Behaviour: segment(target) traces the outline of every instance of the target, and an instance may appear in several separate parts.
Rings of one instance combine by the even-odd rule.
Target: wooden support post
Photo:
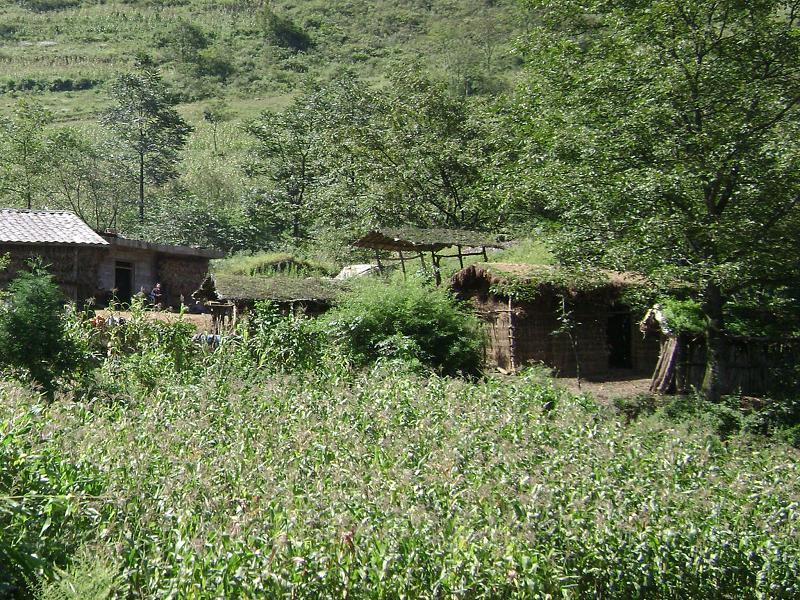
[[[404,281],[406,278],[406,270],[405,265],[404,256],[402,251],[398,251],[399,256],[401,264],[402,274],[403,272]]]
[[[457,247],[459,264],[460,264],[460,269],[464,270],[464,264],[462,252],[462,248],[459,244]]]
[[[419,258],[421,262],[423,270],[426,270],[427,268],[424,260],[424,256],[422,251],[420,251],[419,254]]]
[[[441,285],[441,275],[439,263],[439,259],[436,254],[432,251],[431,253],[432,263],[436,285],[439,286]]]
[[[488,254],[487,256],[486,246],[482,246],[482,254],[485,262],[488,262]]]
[[[509,342],[509,366],[512,373],[516,371],[517,365],[516,366],[515,345],[516,341],[515,330],[514,314],[511,297],[510,296],[508,302],[509,324],[508,332]]]
[[[383,268],[380,257],[379,251],[375,248],[375,253],[376,261],[379,272],[379,273],[383,274]]]

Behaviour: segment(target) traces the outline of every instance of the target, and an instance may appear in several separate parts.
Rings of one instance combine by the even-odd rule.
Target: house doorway
[[[132,298],[133,292],[133,264],[129,262],[116,261],[115,266],[115,282],[114,286],[116,290],[116,298],[120,303],[129,304]]]
[[[607,343],[609,351],[609,368],[632,368],[632,317],[630,311],[626,309],[611,314],[608,319],[607,324]]]

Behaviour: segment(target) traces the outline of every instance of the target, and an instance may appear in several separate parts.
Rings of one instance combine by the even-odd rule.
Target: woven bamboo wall
[[[776,341],[740,338],[731,338],[726,348],[726,362],[727,366],[722,379],[723,394],[740,394],[756,396],[766,394],[780,387],[782,382],[777,380],[781,375],[781,369],[790,370],[794,368],[800,347],[800,340]],[[679,392],[685,392],[693,388],[701,389],[705,375],[707,354],[705,340],[701,337],[689,341],[686,345],[687,350],[681,358],[681,381],[675,382]]]
[[[493,296],[473,296],[471,300],[485,325],[487,336],[486,365],[500,367],[507,370],[520,368],[530,364],[542,363],[552,368],[561,376],[575,376],[577,372],[576,351],[583,377],[601,377],[610,373],[607,323],[613,309],[606,294],[583,294],[572,300],[569,308],[574,326],[571,331],[572,338],[566,333],[556,333],[562,326],[559,316],[561,312],[560,299],[553,294],[542,294],[532,302],[512,302],[512,313],[506,300]],[[660,341],[655,337],[644,338],[638,330],[636,319],[631,319],[631,373],[650,375],[658,359]]]

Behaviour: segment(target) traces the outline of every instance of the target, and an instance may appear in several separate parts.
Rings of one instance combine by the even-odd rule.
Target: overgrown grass
[[[555,258],[552,252],[548,246],[545,239],[524,238],[511,247],[497,252],[493,252],[490,256],[490,262],[521,263],[519,264],[550,265],[555,264]]]
[[[214,261],[211,271],[222,274],[246,276],[267,276],[276,274],[293,275],[305,277],[315,275],[332,276],[337,271],[336,266],[311,259],[302,258],[289,253],[277,252],[263,252],[250,255],[244,254],[236,255],[229,258]]]

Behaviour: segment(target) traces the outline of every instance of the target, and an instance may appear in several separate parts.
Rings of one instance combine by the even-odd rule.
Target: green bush
[[[77,369],[83,358],[76,341],[67,334],[67,317],[64,298],[50,275],[40,266],[34,265],[31,272],[20,272],[9,285],[7,303],[0,310],[0,364],[25,371],[49,394],[53,392],[56,379]]]
[[[45,12],[57,11],[74,8],[80,5],[80,0],[18,0],[17,4],[31,11],[40,13]]]
[[[335,335],[349,350],[356,364],[366,364],[388,354],[407,354],[411,349],[417,359],[430,365],[443,374],[452,375],[460,373],[473,375],[480,373],[483,356],[483,335],[478,320],[456,303],[451,294],[444,289],[425,285],[416,280],[400,281],[385,284],[372,281],[362,283],[336,301],[336,307],[325,316]],[[407,341],[398,345],[398,339],[413,340],[413,349]]]
[[[171,322],[149,319],[143,304],[135,302],[131,306],[131,319],[125,323],[105,327],[109,357],[103,365],[99,377],[106,383],[118,387],[121,383],[153,391],[162,386],[165,377],[184,382],[192,381],[202,365],[198,359],[200,348],[191,341],[195,330],[193,325],[181,319]]]

